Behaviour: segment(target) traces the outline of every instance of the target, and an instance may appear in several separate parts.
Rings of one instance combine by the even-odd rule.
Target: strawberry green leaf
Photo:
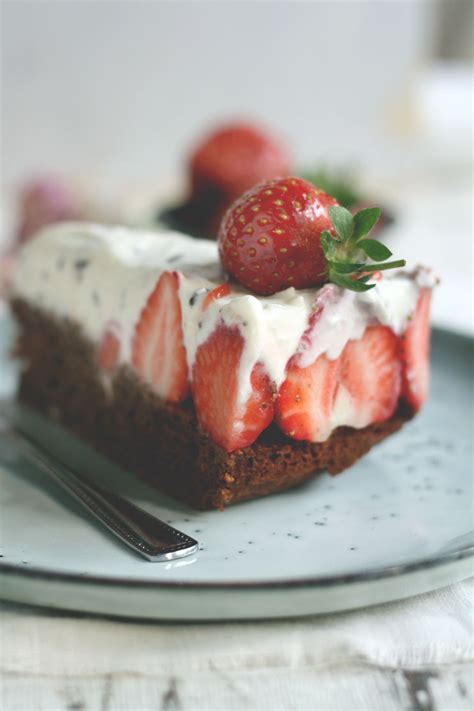
[[[354,224],[354,228],[353,239],[356,241],[360,240],[370,232],[377,222],[380,216],[381,212],[380,208],[365,208],[353,216]]]
[[[387,247],[377,240],[371,239],[364,239],[359,241],[357,246],[364,251],[367,256],[371,259],[379,261],[379,260],[383,261],[389,258],[393,254]]]
[[[333,226],[337,235],[341,241],[345,242],[350,240],[352,236],[354,228],[354,221],[351,213],[346,208],[338,206],[331,206],[328,211]]]
[[[321,232],[321,241],[328,242],[326,241],[332,242],[334,241],[334,237],[333,236],[329,231],[325,230]]]
[[[349,277],[338,274],[331,270],[330,271],[329,276],[331,281],[341,287],[347,289],[358,292],[362,292],[367,291],[373,288],[376,284],[367,284],[360,280],[356,280]]]

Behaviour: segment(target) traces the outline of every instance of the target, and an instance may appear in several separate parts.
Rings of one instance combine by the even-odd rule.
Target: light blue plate
[[[469,338],[435,330],[432,351],[433,380],[431,398],[421,415],[375,449],[346,473],[333,479],[325,474],[295,490],[232,507],[223,512],[196,512],[167,498],[118,469],[61,430],[35,415],[30,423],[58,454],[84,472],[115,486],[119,492],[198,539],[202,547],[197,555],[174,563],[147,563],[119,543],[0,439],[1,596],[8,600],[107,614],[167,619],[228,619],[293,616],[352,608],[401,598],[443,586],[473,574],[472,428],[473,424],[472,369],[474,346]],[[14,329],[6,317],[0,323],[3,352],[0,356],[0,395],[11,392],[17,377],[5,354]]]

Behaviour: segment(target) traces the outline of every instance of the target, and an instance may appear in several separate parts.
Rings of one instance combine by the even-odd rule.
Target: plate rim
[[[426,557],[407,564],[395,565],[379,568],[373,568],[363,572],[323,576],[312,576],[305,578],[297,578],[251,581],[179,581],[157,581],[139,578],[135,579],[85,574],[69,573],[36,567],[24,568],[14,564],[0,563],[0,576],[16,575],[46,581],[57,581],[77,585],[84,584],[138,589],[143,588],[161,590],[178,589],[182,590],[223,591],[255,591],[272,589],[287,590],[306,588],[331,588],[393,578],[420,571],[441,568],[451,563],[474,557],[474,546],[445,554],[439,557]]]

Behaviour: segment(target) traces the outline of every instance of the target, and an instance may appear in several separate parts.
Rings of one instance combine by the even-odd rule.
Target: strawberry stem
[[[357,271],[366,272],[374,272],[396,268],[400,268],[406,266],[406,260],[401,259],[399,260],[395,260],[391,262],[375,264],[371,265],[365,264]]]
[[[406,261],[402,259],[389,262],[385,261],[392,255],[391,251],[376,239],[365,239],[380,217],[380,210],[376,208],[368,208],[358,213],[353,216],[347,209],[339,206],[330,206],[329,214],[335,235],[328,231],[321,232],[321,243],[328,266],[328,279],[342,287],[356,291],[364,291],[373,288],[374,284],[366,284],[367,278],[361,275],[405,266]],[[372,260],[371,264],[367,264],[367,259]]]

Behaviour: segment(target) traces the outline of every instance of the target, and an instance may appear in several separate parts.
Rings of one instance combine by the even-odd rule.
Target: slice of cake
[[[144,477],[160,489],[199,508],[217,507],[291,487],[322,470],[339,473],[410,418],[423,404],[428,390],[429,306],[433,281],[428,270],[384,273],[401,262],[386,262],[391,252],[367,235],[377,218],[377,210],[366,210],[353,217],[331,198],[300,179],[275,180],[246,193],[226,214],[217,244],[172,232],[148,233],[81,223],[66,223],[46,228],[22,249],[11,281],[11,306],[21,328],[16,351],[24,364],[19,393],[20,398],[56,419],[123,466]]]

